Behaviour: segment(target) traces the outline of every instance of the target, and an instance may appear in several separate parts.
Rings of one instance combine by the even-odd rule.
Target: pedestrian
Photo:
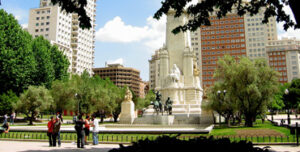
[[[8,122],[6,122],[6,123],[1,126],[3,127],[0,127],[0,133],[8,133],[10,128]]]
[[[99,124],[99,119],[97,119],[96,115],[93,115],[92,128],[93,126],[93,145],[98,145],[98,138]]]
[[[8,117],[6,113],[4,116],[4,120],[3,125],[6,124]]]
[[[83,129],[83,126],[85,123],[82,118],[82,115],[79,115],[78,118],[75,123],[75,128],[77,135],[77,148],[84,148],[84,139],[85,133]]]
[[[50,122],[49,120],[47,127],[48,127],[47,135],[49,139],[49,145],[50,147],[53,146],[53,135],[54,121],[55,121],[52,115],[50,118]]]
[[[58,139],[58,146],[60,147],[61,146],[60,133],[61,122],[59,118],[56,118],[55,123],[54,121],[53,132],[53,145],[55,148],[56,144],[56,139]]]
[[[90,129],[90,124],[89,120],[90,122],[90,118],[87,114],[85,121],[84,129],[85,133],[85,139],[84,137],[85,145],[88,145],[87,140],[88,135],[89,137]]]
[[[10,116],[10,122],[12,126],[14,123],[15,116],[15,112],[12,112]]]

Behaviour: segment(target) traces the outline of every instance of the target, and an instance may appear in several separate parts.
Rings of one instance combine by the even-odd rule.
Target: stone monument
[[[132,100],[132,94],[128,87],[127,87],[126,91],[125,98],[121,105],[120,122],[122,124],[132,124],[135,118],[135,112],[134,114],[135,106]]]
[[[196,58],[195,53],[191,45],[190,32],[181,32],[177,34],[173,34],[172,30],[178,26],[186,24],[188,20],[186,13],[179,17],[174,17],[175,11],[171,10],[167,15],[166,40],[166,44],[159,50],[159,54],[160,68],[159,74],[158,84],[155,90],[160,91],[162,95],[162,101],[166,101],[169,96],[173,102],[172,113],[175,117],[174,124],[200,124],[201,118],[201,107],[203,92],[200,82],[200,72],[198,68],[195,60]],[[146,111],[146,114],[150,115],[151,114]],[[204,123],[210,123],[209,121]]]

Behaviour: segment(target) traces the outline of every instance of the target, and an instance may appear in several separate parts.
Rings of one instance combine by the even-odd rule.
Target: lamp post
[[[219,100],[220,106],[223,106],[221,105],[222,103],[222,102],[220,98],[220,94],[223,93],[224,93],[224,98],[226,94],[226,90],[220,91],[219,89],[217,92]],[[219,112],[219,124],[221,127],[221,115]]]
[[[79,111],[80,113],[79,108],[79,104],[78,95],[79,94],[75,93],[75,97],[77,101],[78,105],[78,115],[80,114]]]
[[[291,122],[290,117],[290,107],[288,107],[287,112],[287,118],[288,124],[289,126]],[[288,95],[289,94],[289,90],[287,89],[285,89],[285,94]]]

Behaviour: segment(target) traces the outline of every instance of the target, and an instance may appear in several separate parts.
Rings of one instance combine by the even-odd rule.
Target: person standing
[[[14,112],[12,114],[11,112],[10,118],[10,122],[12,126],[14,123],[15,116],[15,112]]]
[[[90,124],[89,120],[90,122],[90,118],[87,114],[85,121],[84,129],[85,133],[84,142],[85,140],[85,145],[88,145],[87,140],[88,135],[89,137],[90,129]]]
[[[96,115],[93,115],[93,120],[92,124],[93,130],[93,145],[98,145],[98,137],[99,125],[99,121],[96,117]]]
[[[50,122],[49,120],[47,127],[48,127],[47,135],[49,139],[49,145],[50,147],[53,146],[53,135],[54,121],[55,121],[52,115],[50,118]]]
[[[59,148],[61,145],[60,136],[60,132],[61,122],[59,118],[56,118],[55,123],[54,121],[53,134],[53,145],[55,148],[56,144],[56,139],[58,139],[58,144]]]
[[[75,123],[75,128],[77,135],[77,148],[84,148],[84,138],[85,134],[83,128],[83,126],[85,123],[82,118],[82,115],[79,115],[78,118]]]
[[[7,115],[6,113],[4,116],[4,120],[3,125],[6,124],[8,116]]]

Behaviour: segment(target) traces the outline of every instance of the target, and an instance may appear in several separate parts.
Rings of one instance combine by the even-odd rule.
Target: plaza
[[[256,1],[242,0],[229,3],[225,0],[216,2],[197,0],[161,0],[148,2],[137,0],[116,2],[91,0],[76,1],[54,0],[35,0],[26,2],[0,1],[0,124],[0,152],[42,152],[46,151],[61,152],[79,151],[120,152],[168,151],[176,152],[200,150],[240,152],[249,151],[255,152],[267,150],[279,152],[300,152],[300,132],[299,128],[300,94],[300,34],[296,29],[293,33],[278,28],[299,28],[300,13],[295,12],[295,0],[282,4],[269,1],[265,4],[255,5]],[[292,119],[288,125],[287,114]],[[285,11],[286,6],[293,11]],[[277,25],[276,21],[286,23]],[[297,18],[290,20],[289,16]],[[274,6],[271,10],[269,5]]]

